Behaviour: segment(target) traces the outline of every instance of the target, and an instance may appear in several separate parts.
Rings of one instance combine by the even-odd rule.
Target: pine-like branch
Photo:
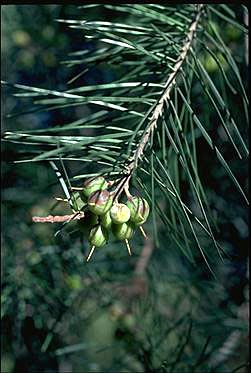
[[[120,190],[119,195],[122,193],[123,189],[127,190],[130,178],[132,177],[133,171],[137,168],[139,161],[142,157],[142,156],[150,137],[157,125],[158,120],[161,116],[164,110],[164,103],[170,100],[170,94],[176,82],[176,78],[181,69],[184,62],[191,48],[194,37],[196,32],[203,8],[203,4],[198,4],[196,16],[194,20],[191,24],[185,39],[185,42],[181,50],[181,53],[174,66],[172,72],[169,76],[164,86],[164,91],[155,107],[155,104],[151,118],[144,134],[138,146],[135,151],[133,158],[128,167],[128,175],[123,179],[122,183],[125,187]]]
[[[137,149],[136,148],[134,159],[130,165],[130,169],[136,169],[139,160],[142,156],[145,148],[149,140],[151,134],[157,126],[158,119],[160,118],[164,110],[164,103],[170,99],[170,94],[172,89],[175,85],[177,76],[190,50],[199,21],[203,7],[203,4],[199,4],[197,10],[196,18],[192,23],[190,27],[183,46],[180,56],[176,62],[174,66],[173,71],[169,76],[166,82],[164,91],[157,104],[154,110],[150,121],[146,131]]]
[[[82,85],[62,92],[17,84],[12,87],[26,91],[15,95],[19,97],[36,97],[34,104],[42,105],[41,110],[65,109],[77,105],[95,105],[98,110],[73,122],[46,128],[4,133],[4,140],[38,146],[30,148],[34,155],[32,159],[21,160],[17,162],[42,161],[81,162],[81,173],[68,178],[74,183],[84,178],[101,174],[114,181],[113,197],[116,202],[122,193],[130,198],[129,183],[136,169],[150,177],[148,183],[141,179],[142,191],[151,202],[155,228],[157,214],[168,228],[171,238],[192,262],[193,255],[190,249],[190,238],[187,231],[187,225],[191,228],[191,232],[204,256],[198,233],[200,229],[213,240],[215,246],[219,251],[219,246],[214,236],[215,219],[211,213],[210,206],[197,166],[197,138],[202,136],[214,153],[230,178],[247,202],[245,193],[232,169],[223,156],[222,150],[207,126],[207,116],[200,117],[195,111],[193,97],[195,90],[199,90],[198,101],[206,100],[205,110],[210,111],[215,118],[215,124],[222,126],[232,145],[241,160],[248,155],[248,150],[228,103],[225,91],[228,86],[234,94],[240,93],[246,118],[248,101],[240,72],[235,60],[210,19],[211,7],[201,4],[173,8],[135,5],[122,6],[104,6],[115,11],[126,13],[128,18],[122,23],[94,20],[59,20],[82,31],[87,40],[92,39],[101,43],[91,50],[86,49],[74,52],[72,60],[66,61],[69,66],[87,66],[87,70],[93,66],[109,63],[111,67],[120,66],[123,74],[111,82],[102,84]],[[183,175],[189,184],[189,192],[200,210],[200,218],[185,204],[180,192],[180,181]],[[204,48],[218,66],[217,82],[213,80],[205,67],[205,51],[200,48]],[[156,201],[159,193],[166,197],[166,210],[162,209]],[[60,182],[70,205],[71,201],[66,193],[69,188],[69,181],[61,178]],[[203,11],[207,11],[208,21],[202,24],[201,17]],[[229,12],[230,16],[225,20],[236,25],[233,13]],[[227,70],[219,58],[222,54],[228,64]],[[148,158],[147,147],[151,145],[152,163]],[[88,167],[92,161],[96,166],[95,173]],[[238,83],[233,89],[231,80],[232,76]],[[90,129],[94,132],[90,135],[83,132]],[[70,131],[70,135],[62,135],[62,131]],[[198,32],[200,22],[203,33]],[[196,38],[196,49],[192,46]],[[154,235],[157,239],[156,228]],[[168,213],[170,207],[171,218]]]

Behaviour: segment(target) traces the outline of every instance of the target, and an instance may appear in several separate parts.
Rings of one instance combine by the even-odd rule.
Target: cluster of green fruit
[[[149,213],[149,206],[146,200],[140,197],[134,196],[129,196],[126,204],[120,203],[114,200],[114,192],[110,192],[107,190],[109,185],[103,176],[92,178],[85,181],[82,190],[79,192],[74,192],[72,198],[73,210],[78,211],[83,210],[85,214],[84,218],[79,220],[79,228],[88,240],[92,248],[87,260],[89,260],[95,248],[104,246],[108,242],[110,230],[118,240],[125,240],[130,255],[131,253],[128,241],[133,235],[136,229],[143,224],[147,220]]]

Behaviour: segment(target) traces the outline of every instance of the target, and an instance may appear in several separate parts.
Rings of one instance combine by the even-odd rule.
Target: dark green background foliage
[[[67,184],[67,176],[72,185],[80,186],[85,176],[100,173],[112,179],[121,175],[140,143],[149,122],[147,111],[153,107],[163,92],[163,86],[174,69],[191,24],[198,11],[196,5],[176,5],[168,6],[135,4],[111,6],[35,5],[10,5],[2,7],[2,81],[7,82],[2,89],[2,263],[2,286],[1,307],[2,329],[2,372],[171,372],[246,372],[248,359],[247,282],[248,232],[246,195],[247,191],[247,135],[248,127],[246,90],[248,85],[245,15],[245,6],[207,5],[202,12],[193,43],[178,75],[169,100],[133,177],[130,190],[145,197],[151,205],[151,214],[144,228],[150,238],[147,242],[138,232],[131,241],[133,256],[129,257],[124,243],[113,241],[96,251],[90,263],[83,261],[89,250],[88,243],[81,237],[76,221],[65,225],[32,223],[32,216],[62,215],[72,213],[67,203],[57,203],[53,197],[66,197],[48,161],[53,160],[59,168]],[[143,274],[136,270],[143,250],[153,252]],[[132,86],[124,84],[130,82],[146,83]],[[99,25],[94,21],[110,22]],[[86,25],[79,20],[90,21]]]

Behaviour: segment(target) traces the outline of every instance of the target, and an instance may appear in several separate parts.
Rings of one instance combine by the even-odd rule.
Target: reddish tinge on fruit
[[[100,190],[102,191],[97,191],[91,194],[88,200],[88,204],[89,208],[90,211],[97,215],[102,215],[106,214],[106,212],[110,210],[113,202],[113,199],[110,194],[107,190]]]

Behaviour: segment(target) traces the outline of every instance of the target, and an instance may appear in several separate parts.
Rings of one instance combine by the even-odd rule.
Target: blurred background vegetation
[[[53,171],[44,163],[17,164],[13,162],[25,154],[25,147],[19,147],[12,143],[2,142],[2,236],[1,267],[2,291],[1,301],[2,339],[1,372],[18,372],[171,372],[246,372],[248,357],[248,308],[247,304],[248,212],[236,189],[232,186],[215,160],[203,149],[203,142],[198,141],[198,149],[200,170],[207,184],[210,202],[220,213],[218,239],[228,254],[223,263],[216,261],[220,282],[213,280],[199,257],[195,268],[172,245],[163,226],[159,227],[160,248],[155,250],[144,275],[136,277],[134,269],[143,246],[153,244],[144,242],[143,238],[137,236],[133,243],[134,256],[130,259],[123,244],[113,244],[101,251],[89,265],[84,264],[83,255],[86,245],[78,235],[64,231],[54,238],[58,226],[49,224],[32,224],[30,217],[48,215],[54,203],[53,197],[62,195]],[[2,80],[51,89],[64,90],[71,79],[83,70],[83,66],[72,69],[60,62],[66,60],[67,55],[83,47],[84,40],[79,30],[70,30],[63,24],[56,22],[56,18],[78,18],[80,10],[75,5],[4,5],[2,9]],[[66,110],[34,111],[31,100],[12,96],[10,88],[3,88],[2,93],[2,132],[21,129],[45,128],[80,119],[89,113],[86,106],[76,106]],[[216,19],[215,24],[223,33],[223,37],[238,62],[246,87],[249,83],[245,58],[245,40],[242,32],[232,25]],[[82,86],[112,81],[119,73],[100,63],[78,79]],[[239,160],[230,152],[223,133],[215,133],[223,143],[223,150],[242,185],[247,185],[247,163]],[[202,58],[206,70],[217,77],[219,66],[208,56]],[[243,115],[238,97],[232,97],[229,104],[239,117]],[[105,17],[105,11],[101,7],[88,10],[89,17]],[[59,204],[52,213],[67,213],[65,206]],[[234,10],[239,18],[243,18],[243,8],[235,6]],[[247,139],[247,128],[243,127],[239,130]],[[151,232],[150,222],[145,231]],[[87,48],[94,48],[90,40]],[[203,105],[198,94],[198,105]],[[222,59],[222,68],[228,68]],[[182,185],[185,194],[187,185]]]

